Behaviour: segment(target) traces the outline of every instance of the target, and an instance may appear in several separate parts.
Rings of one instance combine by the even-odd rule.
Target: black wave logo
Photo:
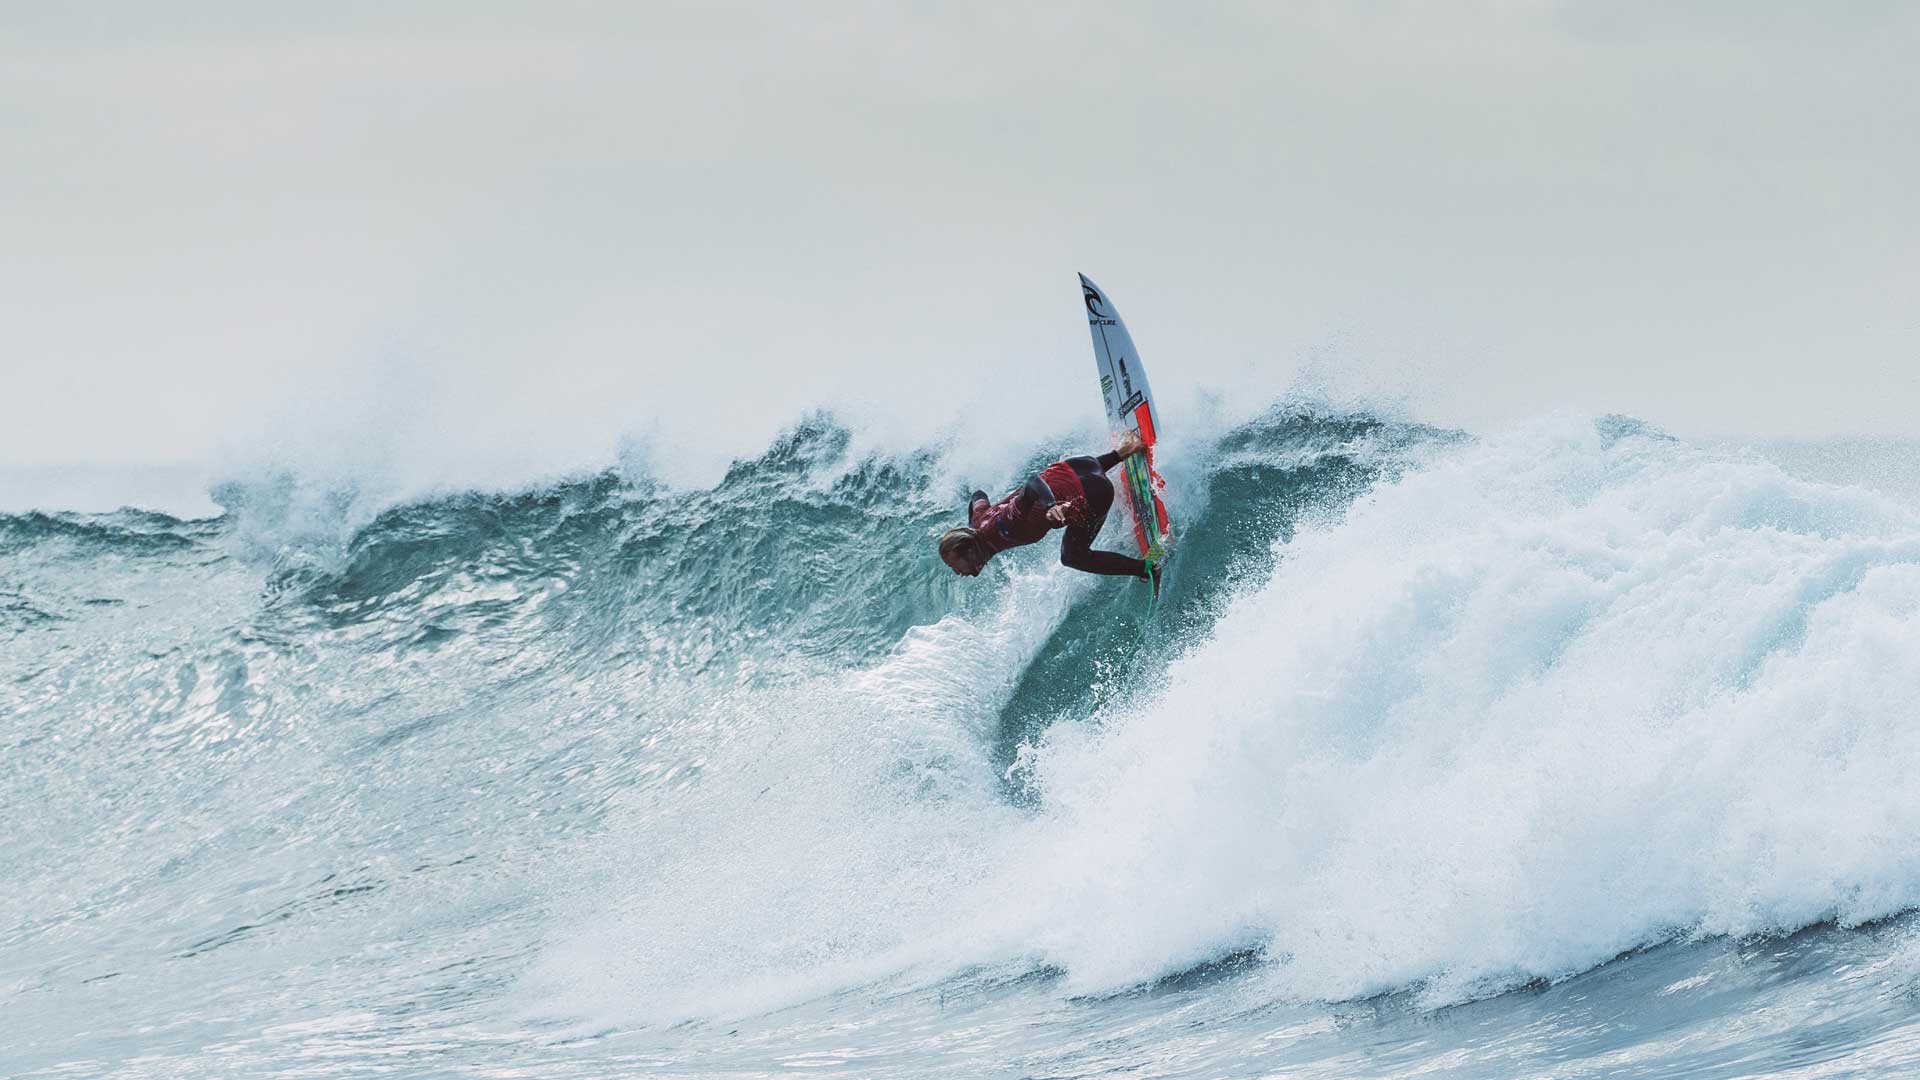
[[[1083,292],[1085,304],[1090,314],[1097,318],[1109,319],[1113,317],[1109,310],[1104,310],[1106,301],[1091,285],[1083,283]]]

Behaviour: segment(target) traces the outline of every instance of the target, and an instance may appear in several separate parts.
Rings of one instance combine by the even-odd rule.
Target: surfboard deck
[[[1157,413],[1143,364],[1114,305],[1098,286],[1081,273],[1081,283],[1106,412],[1115,434],[1137,431],[1147,450],[1122,462],[1123,477],[1122,490],[1141,558],[1149,563],[1156,596],[1161,582],[1157,566],[1170,555],[1173,533],[1162,494],[1166,486],[1153,461],[1159,427]]]

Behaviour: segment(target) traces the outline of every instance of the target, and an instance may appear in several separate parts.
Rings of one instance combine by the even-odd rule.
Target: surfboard
[[[1153,462],[1159,422],[1145,370],[1126,328],[1113,304],[1094,282],[1081,273],[1081,283],[1106,412],[1116,434],[1129,430],[1137,431],[1148,449],[1124,461],[1122,490],[1141,558],[1155,565],[1169,556],[1173,534],[1162,495],[1165,485]],[[1157,573],[1154,578],[1156,595],[1159,581]]]

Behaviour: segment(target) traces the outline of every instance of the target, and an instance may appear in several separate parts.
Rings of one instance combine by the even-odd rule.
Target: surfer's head
[[[938,546],[941,559],[957,574],[965,576],[977,576],[987,560],[987,555],[982,549],[975,530],[963,527],[948,530],[940,538]]]

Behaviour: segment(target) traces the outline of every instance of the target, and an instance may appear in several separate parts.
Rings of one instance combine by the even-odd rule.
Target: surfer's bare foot
[[[1115,451],[1120,458],[1124,459],[1140,452],[1145,448],[1145,444],[1137,431],[1128,431],[1122,438]]]

